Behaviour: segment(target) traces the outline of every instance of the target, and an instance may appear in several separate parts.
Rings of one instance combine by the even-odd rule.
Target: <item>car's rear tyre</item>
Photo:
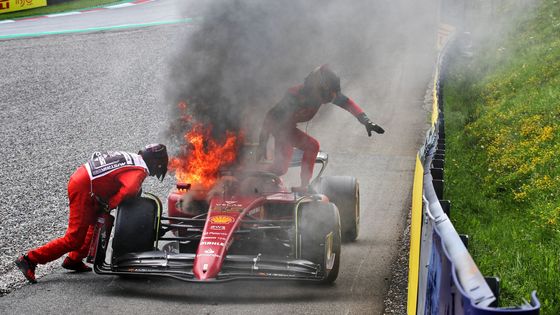
[[[337,207],[333,203],[315,202],[303,203],[298,212],[298,220],[297,224],[298,232],[298,257],[321,265],[324,276],[320,283],[333,283],[338,276],[340,264],[341,248],[340,219]]]
[[[112,245],[113,253],[113,257],[116,258],[128,253],[148,251],[153,250],[156,237],[157,207],[154,200],[141,197],[136,197],[123,202],[118,208]]]
[[[356,240],[359,234],[360,211],[359,192],[359,184],[356,178],[349,176],[325,176],[327,177],[322,177],[315,183],[314,188],[317,192],[326,195],[329,199],[329,201],[335,204],[339,210],[341,222],[342,240],[346,242],[350,242]]]

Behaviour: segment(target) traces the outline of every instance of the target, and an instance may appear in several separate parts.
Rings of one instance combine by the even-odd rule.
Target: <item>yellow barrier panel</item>
[[[414,179],[412,201],[412,208],[410,234],[410,248],[409,263],[408,286],[407,311],[407,315],[416,315],[417,308],[419,273],[420,248],[421,240],[422,214],[423,205],[422,201],[423,191],[423,167],[419,157],[417,155]]]
[[[0,14],[10,12],[30,9],[40,7],[47,6],[47,0],[0,0]]]
[[[435,127],[436,122],[438,121],[439,114],[438,103],[439,105],[438,98],[438,92],[437,94],[438,89],[439,75],[439,70],[440,69],[436,68],[434,78],[432,94],[433,98],[432,116],[431,121],[432,128]]]

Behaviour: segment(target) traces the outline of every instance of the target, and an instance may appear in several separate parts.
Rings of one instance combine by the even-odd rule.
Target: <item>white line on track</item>
[[[68,12],[55,14],[45,15],[48,17],[54,17],[65,16],[81,14],[81,12],[73,11],[75,12]]]
[[[15,22],[14,20],[2,20],[4,21],[0,21],[0,24],[3,24]]]
[[[121,4],[110,6],[105,7],[108,9],[113,9],[127,7],[135,5],[136,4],[130,3],[122,3],[124,4]]]

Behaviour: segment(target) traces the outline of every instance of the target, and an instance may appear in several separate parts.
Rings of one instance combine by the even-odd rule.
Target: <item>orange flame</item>
[[[215,140],[210,135],[211,127],[203,125],[199,123],[195,123],[189,132],[187,132],[184,136],[188,149],[185,156],[173,157],[170,160],[169,169],[176,172],[174,173],[178,183],[201,184],[204,188],[209,189],[213,186],[217,179],[220,168],[231,165],[236,159],[236,153],[237,143],[241,136],[231,132],[226,133],[225,141],[221,144]],[[179,107],[183,110],[186,106],[180,103]]]

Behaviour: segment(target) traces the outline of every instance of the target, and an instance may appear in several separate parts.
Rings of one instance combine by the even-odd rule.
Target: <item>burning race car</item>
[[[191,282],[213,282],[240,279],[283,279],[308,280],[323,283],[333,283],[338,275],[341,256],[341,241],[352,241],[357,238],[359,230],[359,189],[357,179],[345,176],[322,177],[328,161],[327,155],[321,151],[315,162],[321,165],[321,170],[312,182],[312,192],[300,193],[291,191],[278,176],[272,173],[258,171],[234,173],[223,176],[218,188],[211,192],[207,199],[185,198],[192,188],[189,184],[180,184],[168,195],[168,216],[162,215],[162,203],[156,196],[149,194],[130,200],[118,208],[111,243],[109,238],[112,224],[105,224],[104,229],[96,237],[95,247],[90,256],[96,274],[118,275],[165,276]],[[294,161],[293,166],[299,165],[301,161]]]

